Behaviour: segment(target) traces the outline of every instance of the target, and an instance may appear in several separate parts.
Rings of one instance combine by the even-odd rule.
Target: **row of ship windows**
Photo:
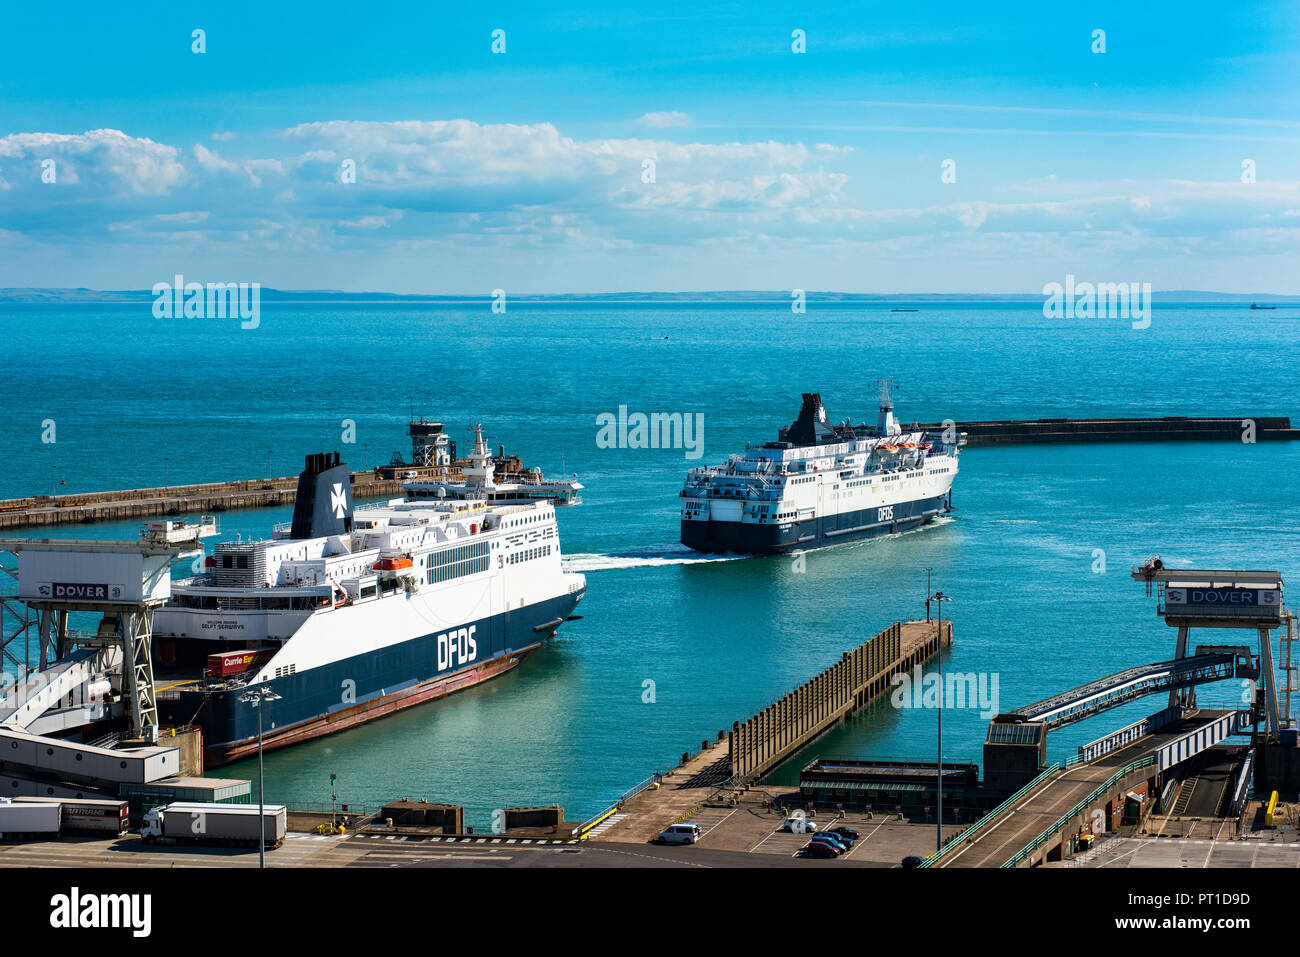
[[[481,541],[440,551],[430,556],[430,564],[434,566],[439,567],[472,558],[487,556],[491,544],[487,541]]]
[[[543,520],[546,516],[540,514],[512,520],[505,523],[505,527],[513,527],[525,524],[529,524]]]
[[[547,545],[525,550],[513,554],[508,557],[507,562],[513,564],[523,562],[552,554],[553,549],[553,545]]]
[[[490,556],[484,554],[479,556],[444,565],[431,567],[427,573],[427,583],[433,584],[488,570],[490,563]]]

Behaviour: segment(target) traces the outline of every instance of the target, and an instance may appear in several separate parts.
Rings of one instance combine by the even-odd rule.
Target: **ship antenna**
[[[888,378],[882,377],[880,380],[880,407],[881,411],[888,411],[893,409],[892,403],[891,388],[896,387],[896,383],[890,381]]]

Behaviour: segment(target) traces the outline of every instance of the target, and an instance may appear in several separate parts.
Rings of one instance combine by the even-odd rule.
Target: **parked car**
[[[812,842],[826,843],[838,849],[842,853],[848,850],[850,845],[828,833],[815,835],[812,839]]]
[[[904,868],[918,868],[924,862],[925,858],[920,856],[913,855],[905,857],[900,864]]]
[[[802,852],[804,856],[813,858],[832,859],[836,858],[843,853],[828,842],[812,841],[803,848]]]
[[[836,834],[856,842],[861,837],[860,832],[850,827],[841,826],[830,829],[830,833]]]
[[[684,844],[695,844],[701,836],[701,829],[699,825],[692,823],[679,823],[670,826],[659,833],[658,840],[663,843]]]
[[[792,816],[785,820],[779,830],[794,833],[812,833],[817,831],[818,827],[815,821],[805,817]]]

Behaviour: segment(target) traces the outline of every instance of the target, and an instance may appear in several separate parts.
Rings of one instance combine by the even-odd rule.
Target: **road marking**
[[[866,844],[870,839],[880,828],[884,826],[884,820],[881,823],[876,825],[866,836],[859,839],[842,857],[846,859],[859,849],[858,848]]]
[[[738,807],[731,810],[721,818],[714,822],[710,825],[701,829],[700,840],[732,816],[740,808]],[[687,823],[699,823],[694,819],[706,810],[717,810],[715,809],[704,808],[699,812],[687,819]]]
[[[586,833],[587,840],[599,835],[606,831],[622,820],[630,815],[625,812],[620,812],[612,815]]]
[[[711,869],[710,865],[705,864],[680,858],[670,858],[614,849],[609,844],[591,846],[590,850],[618,854],[662,862]]]

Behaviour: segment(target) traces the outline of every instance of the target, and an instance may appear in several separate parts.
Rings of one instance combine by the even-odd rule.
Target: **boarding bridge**
[[[1236,647],[1223,649],[1197,649],[1196,655],[1130,668],[999,716],[998,721],[1041,723],[1051,730],[1088,718],[1147,695],[1192,687],[1200,683],[1235,678],[1255,678],[1258,674],[1250,659],[1249,648]]]
[[[156,730],[158,722],[152,663],[152,624],[154,612],[171,597],[171,567],[179,560],[202,556],[201,538],[216,534],[216,521],[206,517],[199,522],[163,521],[146,523],[136,541],[0,538],[0,568],[17,586],[11,591],[0,591],[0,662],[10,661],[25,678],[23,699],[0,713],[0,724],[30,727],[43,713],[96,678],[94,664],[116,664],[116,677],[131,736],[139,738]],[[94,633],[75,631],[70,627],[71,615],[98,615],[100,628]],[[39,674],[29,673],[36,657]],[[109,651],[121,651],[114,663]]]
[[[1154,588],[1157,598],[1157,615],[1177,631],[1176,658],[1185,657],[1191,628],[1227,628],[1254,631],[1258,637],[1258,676],[1261,685],[1256,692],[1256,709],[1266,725],[1260,741],[1278,741],[1285,726],[1294,742],[1295,724],[1291,716],[1290,695],[1295,689],[1297,668],[1292,659],[1291,645],[1296,638],[1295,616],[1285,610],[1283,599],[1283,582],[1278,572],[1265,570],[1168,568],[1158,554],[1131,569],[1133,579],[1144,583],[1149,596]],[[1281,683],[1274,660],[1271,631],[1287,624],[1280,638],[1283,652]],[[1170,692],[1169,706],[1193,707],[1194,693],[1174,687]]]
[[[998,714],[990,723],[984,749],[985,785],[1004,791],[1014,791],[1038,775],[1047,764],[1047,736],[1050,731],[1099,714],[1148,695],[1168,693],[1172,701],[1168,708],[1092,744],[1086,760],[1098,760],[1111,750],[1161,732],[1163,727],[1196,712],[1194,688],[1199,683],[1238,678],[1253,680],[1258,677],[1258,669],[1248,646],[1199,646],[1193,655],[1126,669],[1015,710]],[[1236,732],[1240,721],[1235,718],[1232,732]]]
[[[179,560],[202,557],[200,539],[216,533],[215,521],[206,517],[199,522],[163,521],[146,523],[137,541],[0,538],[0,582],[12,587],[0,590],[0,664],[11,665],[0,691],[9,691],[0,701],[0,775],[16,793],[55,793],[84,786],[114,793],[119,785],[147,783],[180,774],[180,750],[171,747],[105,748],[51,736],[84,727],[106,717],[125,717],[129,738],[150,742],[158,725],[152,662],[152,621],[155,610],[171,597],[171,566]],[[77,615],[99,617],[98,631],[75,631],[70,624]],[[17,687],[8,690],[10,672],[18,673]]]
[[[48,711],[56,710],[64,699],[76,696],[77,692],[92,685],[97,678],[103,675],[115,656],[108,649],[100,647],[77,648],[62,660],[41,671],[30,672],[25,681],[0,699],[0,728],[28,729]]]

